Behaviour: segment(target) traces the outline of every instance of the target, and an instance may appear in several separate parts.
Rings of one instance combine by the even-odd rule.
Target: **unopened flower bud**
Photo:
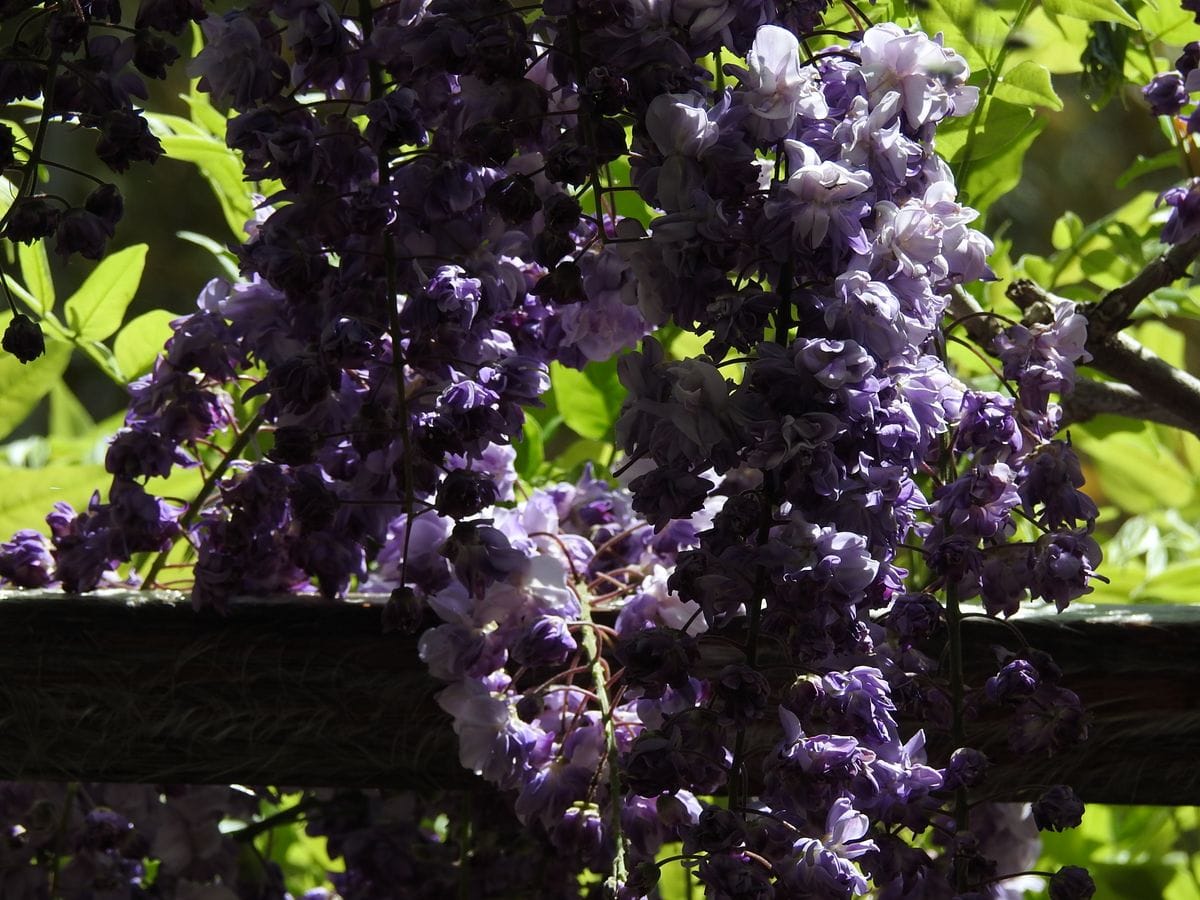
[[[1051,877],[1049,888],[1049,894],[1050,900],[1089,900],[1095,893],[1095,885],[1086,869],[1075,866],[1067,866],[1062,868]]]
[[[23,314],[16,314],[5,331],[2,341],[2,348],[23,363],[28,363],[43,355],[45,351],[44,336],[39,325]]]

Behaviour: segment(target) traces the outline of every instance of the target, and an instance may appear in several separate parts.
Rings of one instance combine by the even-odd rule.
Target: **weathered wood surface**
[[[379,607],[362,602],[328,603],[308,597],[236,601],[227,617],[195,613],[186,602],[172,595],[0,593],[0,779],[76,779],[106,781],[364,786],[470,785],[471,777],[458,764],[455,738],[434,697],[439,687],[417,658],[415,638],[381,633]],[[1081,695],[1094,716],[1089,742],[1055,760],[1011,759],[1001,730],[977,723],[971,740],[998,762],[988,790],[1005,799],[1029,798],[1043,785],[1067,781],[1091,802],[1200,805],[1200,606],[1077,607],[1061,616],[1029,613],[1010,620],[1031,645],[1051,652],[1064,670],[1064,684]],[[965,623],[970,674],[981,680],[998,644],[1015,647],[1017,639],[1004,624],[973,619]]]

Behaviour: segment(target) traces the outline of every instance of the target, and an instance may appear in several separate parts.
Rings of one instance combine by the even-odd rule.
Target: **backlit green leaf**
[[[68,327],[81,338],[87,340],[104,340],[116,332],[124,318],[125,311],[133,298],[141,281],[148,245],[137,244],[110,255],[100,262],[76,293],[65,302],[65,314]]]
[[[149,372],[155,360],[172,332],[169,323],[178,316],[164,310],[152,310],[132,320],[121,329],[114,342],[114,355],[123,375],[131,380]]]
[[[1057,111],[1063,109],[1063,104],[1053,87],[1050,73],[1047,68],[1031,60],[1024,60],[1001,76],[997,83],[994,94],[998,98],[1012,103],[1046,107]]]
[[[4,387],[0,392],[0,439],[6,437],[23,422],[38,403],[60,379],[70,359],[71,349],[67,343],[47,340],[46,354],[30,363],[24,365],[9,353],[0,353],[0,384]],[[0,332],[6,329],[12,314],[5,314],[0,317]]]

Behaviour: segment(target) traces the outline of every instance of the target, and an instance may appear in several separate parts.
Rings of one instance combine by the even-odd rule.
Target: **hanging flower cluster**
[[[278,181],[239,251],[244,279],[211,283],[147,377],[132,385],[128,416],[105,457],[113,486],[80,513],[61,503],[48,517],[50,539],[27,530],[0,547],[0,576],[17,585],[82,591],[121,581],[154,586],[181,538],[193,547],[192,602],[220,610],[234,595],[310,590],[333,600],[352,587],[387,595],[386,627],[412,628],[433,612],[419,645],[459,739],[461,763],[511,794],[519,821],[576,865],[606,874],[609,894],[633,898],[653,891],[661,845],[674,842],[709,898],[906,898],[1003,896],[1020,869],[1000,811],[967,813],[966,793],[984,780],[987,758],[964,744],[969,717],[987,706],[1011,710],[1010,746],[1018,755],[1059,751],[1086,737],[1086,716],[1050,659],[1024,647],[982,685],[963,680],[960,603],[979,597],[989,613],[1011,615],[1030,593],[1061,608],[1085,593],[1101,554],[1090,533],[1095,513],[1050,396],[1071,389],[1085,321],[1066,308],[1051,323],[1010,326],[995,343],[1012,395],[969,389],[946,368],[943,317],[951,290],[986,277],[991,250],[933,145],[939,123],[972,112],[978,99],[963,58],[934,39],[884,23],[813,54],[801,39],[816,29],[824,3],[641,4],[624,0],[557,0],[527,11],[496,0],[363,4],[355,17],[322,0],[257,4],[204,21],[205,47],[192,64],[201,88],[234,111],[227,134],[250,179]],[[578,367],[613,356],[667,323],[709,336],[704,357],[672,360],[652,336],[618,365],[628,395],[616,428],[628,491],[594,476],[540,488],[516,503],[513,442],[549,384],[549,362]],[[326,821],[352,868],[338,887],[346,897],[385,897],[409,876],[379,862],[373,838]],[[184,508],[146,492],[146,479],[203,464],[204,489]],[[1075,798],[1061,787],[1038,802],[1036,826],[1057,829],[1077,820]],[[632,188],[658,213],[648,224],[617,216],[613,195]],[[950,736],[944,759],[928,759],[923,729],[901,728],[904,714]],[[1086,874],[1064,869],[1051,885],[1055,898],[1090,897]],[[711,74],[699,61],[725,52],[745,59]],[[940,836],[922,849],[899,840],[900,829]],[[924,652],[939,634],[949,641],[948,666]],[[1020,516],[1041,530],[1037,541],[1013,541]],[[627,157],[632,184],[615,184],[609,169]],[[273,438],[264,458],[248,452],[262,432]]]

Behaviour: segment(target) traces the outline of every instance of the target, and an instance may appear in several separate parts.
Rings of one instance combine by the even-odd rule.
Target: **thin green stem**
[[[963,185],[973,158],[976,140],[982,119],[983,112],[992,96],[1004,70],[1004,65],[1013,43],[1010,38],[1033,10],[1036,0],[1023,0],[1021,5],[1007,32],[994,63],[988,65],[988,81],[972,115],[962,153],[962,157],[955,171],[955,180],[958,185]]]
[[[397,296],[395,243],[386,228],[382,236],[384,257],[388,330],[391,342],[392,366],[402,458],[403,502],[406,526],[402,546],[400,576],[401,585],[407,583],[407,571],[415,498],[410,426],[407,391],[406,366],[401,339],[402,332]],[[368,66],[372,100],[382,99],[386,90],[383,68],[377,63],[373,62]],[[370,42],[373,30],[373,12],[370,0],[359,0],[358,5],[365,44]],[[378,178],[381,186],[387,187],[391,179],[391,163],[387,154],[381,150],[377,158]]]
[[[221,460],[206,477],[195,497],[179,521],[180,532],[187,532],[197,519],[204,505],[234,460],[239,458],[265,420],[265,415],[261,411],[243,428]],[[164,566],[173,546],[159,553],[147,573],[142,583],[141,590],[151,590]]]
[[[946,607],[952,712],[952,738],[955,748],[965,746],[964,704],[965,688],[963,654],[962,622],[964,617],[961,611],[956,588],[952,583],[946,586]],[[960,787],[955,790],[954,816],[957,833],[966,832],[969,824],[969,806],[966,788]],[[957,889],[962,892],[967,886],[967,872],[963,860],[955,859],[955,878]]]
[[[612,705],[607,684],[607,677],[595,627],[584,627],[581,633],[583,648],[590,666],[594,692],[598,700],[605,733],[607,766],[609,781],[609,822],[616,849],[609,885],[615,893],[628,880],[627,842],[622,829],[620,819],[622,788],[618,759],[618,747],[612,712]],[[589,599],[586,594],[581,599],[581,619],[589,625],[593,624]]]

